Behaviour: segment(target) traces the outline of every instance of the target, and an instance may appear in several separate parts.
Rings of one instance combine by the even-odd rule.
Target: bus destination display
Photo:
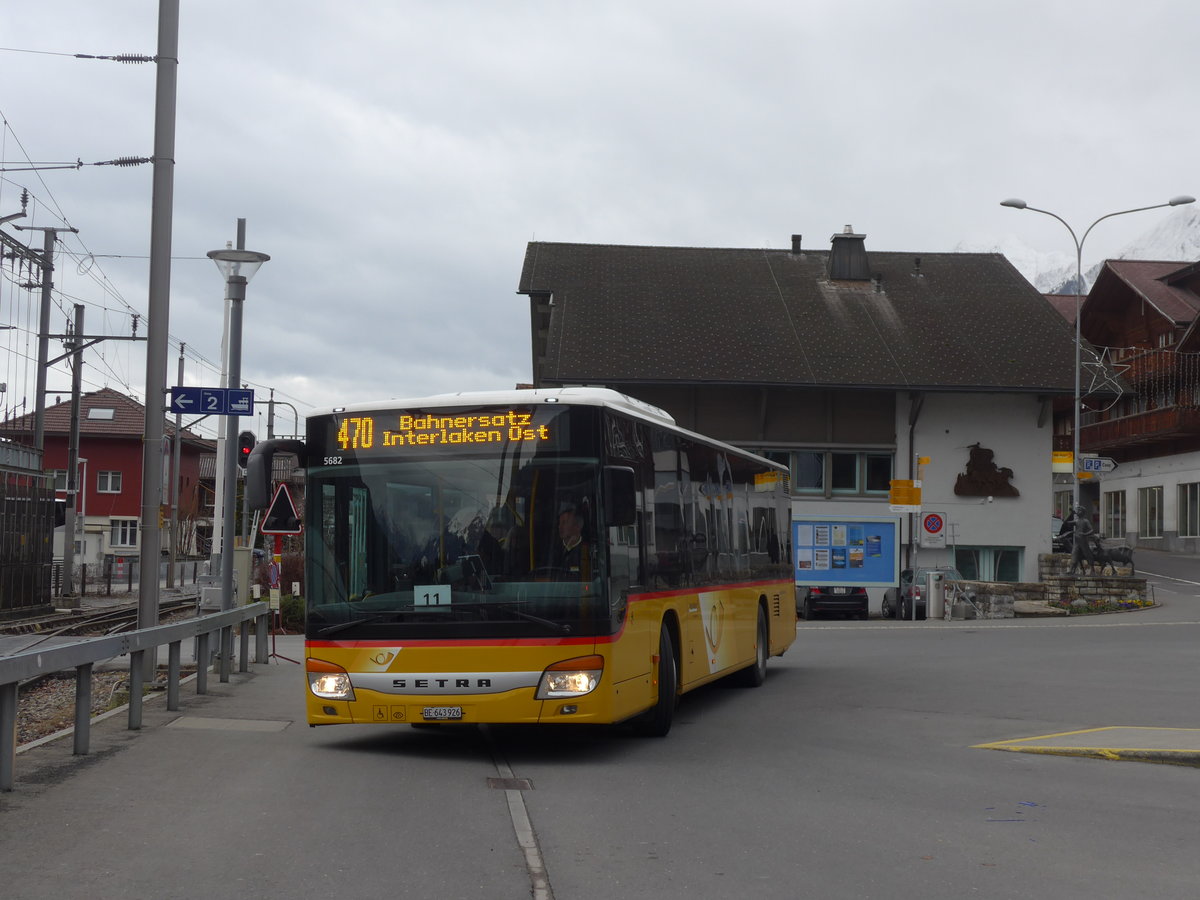
[[[555,436],[555,423],[528,411],[493,409],[474,413],[439,414],[404,411],[365,415],[335,416],[332,422],[337,429],[333,445],[344,451],[362,452],[399,450],[415,447],[429,448],[453,446],[464,449],[470,445],[495,445],[514,444],[541,445],[551,442]]]

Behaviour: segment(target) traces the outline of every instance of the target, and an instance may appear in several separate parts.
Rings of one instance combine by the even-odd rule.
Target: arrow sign
[[[1118,467],[1118,463],[1111,458],[1095,456],[1097,457],[1081,457],[1079,464],[1079,471],[1091,473],[1105,473],[1113,471]]]
[[[171,396],[170,407],[173,412],[184,413],[194,412],[200,409],[202,388],[177,386],[171,388]]]
[[[281,483],[276,490],[267,513],[260,528],[261,533],[271,535],[299,535],[303,530],[295,507],[286,484]]]

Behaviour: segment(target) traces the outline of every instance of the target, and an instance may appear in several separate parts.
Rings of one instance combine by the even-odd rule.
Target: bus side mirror
[[[621,466],[605,466],[604,471],[604,502],[605,524],[609,527],[617,527],[633,525],[636,521],[636,497],[635,474],[633,468]]]
[[[248,507],[252,510],[266,509],[270,503],[273,495],[272,487],[273,456],[279,451],[294,453],[303,462],[306,448],[304,442],[292,439],[270,439],[255,444],[247,460],[245,481],[246,499]]]

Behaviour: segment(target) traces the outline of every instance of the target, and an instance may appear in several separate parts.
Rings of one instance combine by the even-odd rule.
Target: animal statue
[[[1129,566],[1131,576],[1135,573],[1133,558],[1133,548],[1127,546],[1105,547],[1098,539],[1094,539],[1093,552],[1092,572],[1099,571],[1102,575],[1106,569],[1111,568],[1113,575],[1117,573],[1118,566]]]

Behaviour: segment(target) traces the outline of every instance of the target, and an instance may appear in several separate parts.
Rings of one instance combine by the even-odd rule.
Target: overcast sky
[[[456,390],[508,388],[531,377],[527,301],[514,293],[529,240],[730,247],[787,247],[794,232],[817,249],[846,224],[867,235],[868,249],[933,253],[1017,237],[1036,250],[1074,252],[1068,231],[1048,217],[998,206],[1013,195],[1061,215],[1080,231],[1102,214],[1200,192],[1196,4],[1158,0],[800,3],[702,0],[405,1],[183,0],[180,18],[169,381],[174,381],[179,340],[188,343],[187,383],[217,384],[224,284],[206,253],[235,239],[237,218],[247,219],[247,247],[272,256],[247,289],[242,374],[264,401],[269,389],[299,409]],[[158,8],[154,0],[58,0],[8,6],[0,29],[0,156],[5,166],[151,156],[154,136],[155,67],[73,58],[70,54],[156,53]],[[88,333],[128,334],[131,311],[146,314],[152,167],[85,166],[79,169],[0,173],[0,217],[18,211],[22,187],[34,197],[24,225],[77,227],[55,281],[63,296],[51,330],[61,332],[73,302],[85,302]],[[7,268],[1,294],[8,411],[29,395],[37,300]],[[142,345],[109,342],[88,354],[85,383],[146,395]],[[1085,265],[1111,254],[1171,213],[1158,210],[1106,221],[1087,239]],[[69,371],[58,366],[49,387],[69,391]],[[291,432],[291,411],[281,410],[276,432]],[[4,230],[40,247],[42,234]]]

